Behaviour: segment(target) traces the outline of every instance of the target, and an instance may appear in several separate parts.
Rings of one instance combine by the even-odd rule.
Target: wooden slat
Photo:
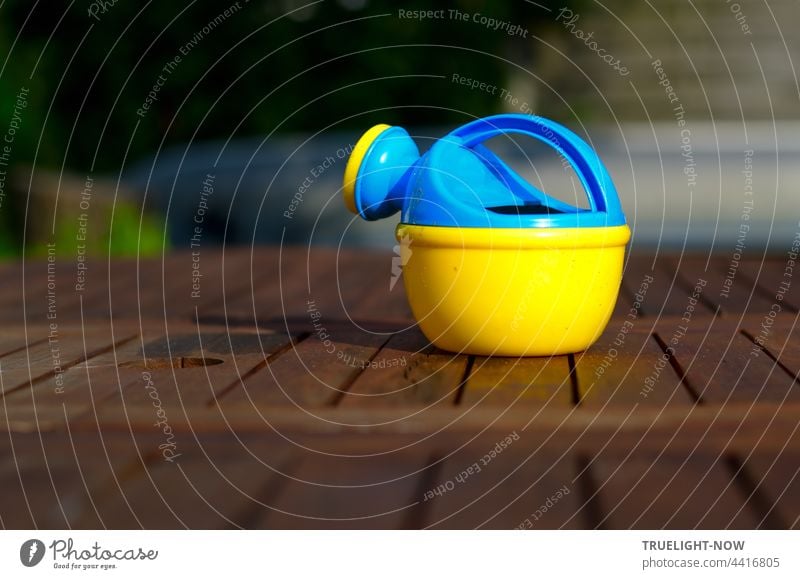
[[[117,373],[115,368],[82,368],[74,367],[65,372],[61,380],[57,385],[54,379],[37,382],[32,387],[19,389],[4,397],[5,414],[0,416],[0,423],[10,420],[18,428],[27,423],[30,429],[51,429],[84,414],[96,412],[108,399],[118,396],[120,392],[133,386],[139,377],[124,373]]]
[[[743,329],[746,334],[754,343],[758,342],[766,349],[765,356],[770,356],[775,359],[790,373],[796,377],[800,377],[800,341],[798,337],[800,333],[800,325],[796,324],[796,318],[791,321],[791,325],[774,323],[767,315],[743,325]]]
[[[744,260],[740,263],[737,275],[745,279],[747,283],[758,288],[762,296],[766,297],[771,302],[775,302],[778,294],[782,296],[781,304],[782,308],[781,314],[785,317],[790,317],[791,313],[797,313],[800,309],[800,284],[792,281],[796,276],[798,266],[789,264],[789,258],[786,254],[780,258],[766,259]]]
[[[356,256],[348,252],[340,262],[336,252],[326,248],[312,248],[309,252],[302,248],[282,248],[281,250],[255,256],[256,261],[252,275],[252,288],[237,293],[223,303],[208,303],[197,307],[201,321],[224,322],[242,327],[263,327],[273,325],[286,325],[307,329],[311,324],[308,311],[310,299],[327,319],[341,321],[346,319],[340,301],[340,294],[355,297],[366,292],[364,275],[366,270],[355,269],[357,262]],[[336,275],[339,268],[344,268],[345,282],[337,283]]]
[[[84,334],[74,329],[57,332],[57,339],[35,343],[31,347],[17,351],[2,358],[2,393],[5,397],[29,384],[44,381],[40,390],[49,389],[58,393],[62,381],[69,370],[86,359],[112,349],[117,345],[125,343],[133,339],[134,335],[127,331],[115,337],[105,330],[87,330]]]
[[[360,266],[371,270],[370,279],[374,280],[370,285],[369,294],[351,302],[345,301],[346,306],[351,317],[368,320],[401,320],[408,324],[413,323],[413,317],[404,292],[404,281],[402,277],[402,268],[399,257],[396,253],[390,254],[368,252],[360,257],[365,261]]]
[[[748,488],[748,493],[761,505],[761,519],[758,524],[762,528],[800,528],[800,456],[795,452],[786,452],[775,455],[756,454],[749,456],[743,464],[744,475],[752,489]]]
[[[7,528],[66,528],[78,525],[83,521],[93,528],[103,528],[102,521],[98,519],[94,504],[97,488],[106,488],[111,493],[120,493],[120,485],[125,483],[125,468],[139,458],[128,436],[88,434],[66,435],[62,433],[45,435],[41,440],[37,434],[15,436],[14,455],[4,462],[0,474],[4,491],[0,497],[0,513]]]
[[[393,335],[373,360],[358,376],[339,402],[339,406],[350,407],[398,406],[409,407],[454,404],[460,383],[464,376],[467,363],[466,357],[449,354],[433,348],[417,328]]]
[[[468,448],[453,454],[439,468],[430,488],[423,493],[428,511],[425,525],[435,528],[537,529],[582,528],[584,521],[582,516],[573,517],[581,503],[580,491],[572,482],[576,474],[574,461],[570,454],[558,455],[534,446],[526,446],[526,433],[513,431],[504,436],[500,433],[494,437],[484,436],[470,444]],[[497,453],[500,444],[506,446]]]
[[[167,340],[159,331],[145,331],[145,337],[129,340],[118,347],[70,367],[56,380],[55,376],[35,381],[32,388],[13,387],[15,377],[23,385],[28,382],[27,370],[19,369],[3,374],[3,383],[9,393],[4,399],[8,417],[19,428],[27,424],[32,428],[45,428],[36,418],[48,416],[47,426],[75,418],[85,413],[103,415],[104,419],[124,422],[129,411],[141,407],[155,417],[155,402],[173,416],[184,411],[187,406],[210,406],[216,396],[241,385],[241,379],[264,365],[271,354],[290,345],[290,338],[283,334],[215,331],[211,329],[194,334],[191,327],[178,328]],[[203,366],[202,362],[215,364]]]
[[[302,407],[333,405],[344,393],[352,382],[361,372],[364,363],[369,363],[386,340],[385,336],[357,330],[344,329],[336,330],[331,329],[328,338],[321,334],[315,333],[278,356],[266,369],[247,378],[241,388],[234,389],[221,400],[222,407],[244,403],[260,406],[281,405],[298,405]]]
[[[798,524],[798,431],[800,345],[793,327],[797,314],[789,291],[777,318],[768,317],[774,284],[783,277],[784,256],[767,260],[760,275],[750,274],[754,262],[743,259],[728,299],[717,295],[726,274],[727,256],[686,255],[631,255],[614,317],[596,345],[573,356],[516,359],[460,356],[433,348],[410,320],[401,278],[391,291],[392,253],[292,248],[202,252],[201,298],[191,298],[191,255],[183,251],[154,260],[90,263],[89,288],[81,295],[69,289],[74,263],[57,260],[57,305],[63,390],[56,390],[47,331],[46,262],[27,263],[23,299],[19,264],[0,272],[11,284],[0,290],[0,319],[22,321],[22,298],[32,325],[5,325],[0,341],[3,387],[0,418],[6,437],[0,437],[0,522],[5,526],[92,527],[299,527],[485,528],[690,527],[782,528]],[[482,469],[431,500],[424,493],[454,479],[477,462]],[[175,463],[164,460],[159,445],[173,433],[181,455]],[[518,439],[484,465],[481,461],[499,440],[516,432]],[[707,285],[696,303],[689,293],[701,276]],[[159,409],[168,416],[169,431],[156,427]],[[565,485],[568,490],[551,507],[540,508]],[[638,316],[630,314],[637,293],[644,296]],[[33,512],[29,513],[19,481],[19,468]],[[763,330],[763,349],[754,346]]]
[[[138,319],[134,289],[136,287],[138,271],[136,260],[130,259],[112,259],[99,268],[89,265],[86,291],[75,295],[75,306],[71,308],[72,312],[72,318],[76,320],[84,319],[95,320],[105,320],[113,318],[120,319],[126,318]]]
[[[792,377],[767,356],[752,356],[754,343],[740,333],[713,330],[709,333],[691,330],[674,345],[675,357],[680,367],[684,369],[688,382],[703,402],[719,404],[726,402],[773,402],[780,403],[800,400],[800,389]]]
[[[687,294],[683,284],[683,280],[675,270],[665,263],[669,260],[668,254],[650,255],[640,254],[630,256],[624,274],[626,286],[635,293],[641,291],[642,296],[640,312],[644,315],[650,317],[660,317],[666,315],[682,315],[687,306]],[[709,315],[713,312],[702,303],[700,308]]]
[[[252,247],[252,251],[225,251],[219,279],[212,277],[205,281],[199,298],[192,300],[192,318],[208,321],[215,317],[217,322],[225,322],[225,309],[234,308],[229,312],[228,319],[234,326],[244,326],[243,321],[249,317],[252,318],[253,304],[269,299],[275,293],[272,285],[276,280],[276,269],[273,264],[275,252]],[[255,326],[254,319],[250,325]]]
[[[27,329],[27,333],[23,327],[10,328],[6,327],[6,333],[0,336],[0,364],[4,363],[2,358],[12,353],[27,349],[39,342],[46,339],[47,331],[43,328],[34,326]]]
[[[282,529],[303,528],[343,529],[350,528],[402,528],[414,524],[412,513],[419,500],[418,493],[419,481],[425,470],[428,458],[424,451],[417,448],[393,452],[391,448],[370,456],[350,457],[315,455],[307,456],[272,504],[273,509],[263,511],[254,526],[258,528]]]
[[[249,512],[262,501],[271,499],[262,494],[285,467],[290,446],[276,437],[263,438],[256,442],[239,441],[229,436],[219,437],[203,437],[198,441],[185,436],[174,440],[176,453],[165,460],[156,443],[167,444],[157,440],[141,448],[146,460],[140,462],[128,473],[120,492],[114,492],[113,488],[98,492],[94,503],[104,526],[115,528],[235,528],[247,523]],[[92,521],[84,520],[81,526],[89,526]]]
[[[115,260],[111,263],[107,260],[95,259],[85,262],[86,269],[81,271],[85,278],[82,288],[76,289],[77,280],[75,262],[68,262],[66,267],[57,269],[56,282],[56,310],[60,321],[80,322],[81,318],[93,320],[108,318],[109,304],[109,295],[117,294],[135,283],[136,268],[133,260],[125,259]],[[48,303],[45,299],[27,300],[25,315],[27,323],[48,323]],[[109,275],[113,269],[115,275]]]
[[[704,300],[720,310],[723,314],[732,315],[748,312],[752,313],[769,311],[771,302],[749,278],[737,274],[738,268],[741,261],[737,262],[733,258],[717,257],[710,260],[705,257],[695,256],[686,256],[681,258],[674,258],[667,261],[667,267],[671,269],[679,269],[680,277],[687,291],[701,280],[706,282],[702,295]],[[729,279],[729,272],[732,267],[734,271],[733,277]]]
[[[326,260],[313,260],[308,266],[305,254],[296,249],[289,248],[256,256],[249,287],[233,295],[223,303],[209,303],[199,306],[198,313],[201,320],[212,320],[218,323],[222,321],[241,327],[256,327],[260,324],[268,324],[274,322],[284,323],[286,318],[299,317],[306,322],[305,303],[308,299],[307,272],[310,271],[312,276],[335,266],[335,260],[325,253]],[[288,301],[293,301],[293,307],[287,307]]]
[[[514,404],[538,406],[552,405],[564,407],[570,407],[574,404],[569,364],[566,355],[548,358],[498,358],[476,357],[469,375],[461,401],[463,406],[482,405],[508,406]]]
[[[98,368],[108,368],[108,364],[115,368],[114,372],[125,379],[127,386],[105,400],[96,411],[105,421],[126,422],[129,416],[141,410],[141,415],[150,415],[152,420],[158,420],[156,413],[160,408],[174,421],[180,421],[191,408],[208,409],[229,392],[241,388],[243,379],[264,367],[270,355],[290,346],[290,337],[284,334],[238,332],[224,333],[210,330],[199,334],[188,333],[186,329],[163,337],[149,336],[143,347],[138,340],[115,352],[117,368],[110,354],[91,361]]]
[[[29,304],[33,307],[37,307],[41,304],[47,304],[48,297],[47,286],[48,273],[52,274],[53,280],[64,279],[71,268],[68,268],[65,260],[57,260],[48,267],[48,261],[44,259],[33,259],[27,258],[24,262],[20,261],[14,269],[6,272],[3,278],[0,293],[0,319],[7,322],[22,322],[24,310]],[[60,287],[65,290],[65,286],[55,286],[51,288],[57,293]]]
[[[693,401],[688,390],[683,385],[680,377],[668,361],[663,360],[664,351],[649,333],[631,330],[626,321],[615,327],[614,321],[594,346],[574,358],[581,405],[602,406],[607,404],[624,405],[641,404],[659,406],[678,404],[687,404]]]
[[[746,503],[746,497],[733,481],[733,476],[720,457],[695,454],[687,457],[662,455],[634,456],[626,458],[601,456],[593,460],[583,475],[591,478],[590,487],[597,492],[593,515],[596,519],[593,526],[619,529],[636,528],[658,529],[662,528],[687,529],[755,528],[760,518]]]
[[[164,259],[163,263],[154,264],[148,263],[142,266],[137,302],[144,317],[162,317],[174,319],[188,318],[195,307],[199,307],[205,299],[222,297],[223,271],[223,263],[225,267],[225,282],[233,289],[237,289],[249,279],[247,270],[238,258],[233,258],[219,250],[202,249],[194,253],[190,251],[175,252]],[[199,277],[195,277],[194,273],[200,273]]]
[[[134,335],[127,333],[114,337],[106,330],[89,328],[84,334],[77,329],[62,330],[57,333],[56,340],[37,344],[23,350],[19,350],[2,358],[2,362],[4,371],[48,368],[52,367],[54,353],[58,353],[62,367],[68,367],[113,347],[115,343],[119,344],[131,339]]]

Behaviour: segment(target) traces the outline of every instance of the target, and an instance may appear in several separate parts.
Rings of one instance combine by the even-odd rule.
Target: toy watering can
[[[386,218],[400,211],[401,219],[395,234],[400,243],[404,282],[412,313],[426,337],[441,349],[477,355],[539,356],[572,353],[586,349],[600,336],[612,314],[621,282],[625,247],[631,236],[613,182],[595,151],[577,135],[555,122],[529,115],[504,114],[469,122],[434,143],[423,156],[405,129],[380,124],[367,131],[356,144],[345,169],[343,196],[349,209],[367,220]],[[532,186],[482,143],[489,138],[510,133],[534,137],[550,145],[572,165],[588,196],[589,209],[577,208],[556,199]]]

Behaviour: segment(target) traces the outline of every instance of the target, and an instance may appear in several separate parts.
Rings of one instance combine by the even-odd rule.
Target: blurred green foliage
[[[464,111],[477,116],[499,112],[502,102],[483,93],[423,76],[458,74],[505,87],[511,66],[506,60],[528,60],[537,42],[512,36],[471,21],[462,22],[448,18],[420,20],[398,18],[398,10],[460,9],[522,26],[534,34],[539,26],[552,23],[552,15],[524,1],[462,0],[436,3],[413,1],[400,4],[386,0],[324,0],[288,15],[302,2],[257,0],[234,2],[99,2],[49,3],[8,0],[0,8],[0,53],[5,56],[0,75],[0,129],[12,114],[14,97],[22,86],[30,89],[23,129],[14,143],[13,162],[60,171],[117,173],[127,163],[153,153],[163,146],[192,140],[261,135],[274,131],[319,131],[328,126],[359,129],[377,122],[418,125],[463,123]],[[160,82],[149,110],[142,111],[149,94]],[[541,0],[537,3],[557,9],[564,1]],[[218,17],[231,6],[239,6],[225,18]]]
[[[109,223],[102,223],[102,234],[91,241],[90,249],[94,249],[97,254],[117,256],[126,255],[157,255],[164,250],[162,242],[164,233],[162,220],[154,217],[140,221],[139,209],[129,204],[122,203],[116,206],[113,216],[108,215]],[[78,242],[75,236],[74,220],[57,220],[54,238],[58,254],[71,258],[78,254]],[[27,248],[26,254],[34,256],[46,255],[47,249],[45,244],[37,243]]]

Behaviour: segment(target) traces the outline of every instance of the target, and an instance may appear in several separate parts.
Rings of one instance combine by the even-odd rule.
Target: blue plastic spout
[[[422,156],[408,133],[403,128],[380,125],[372,128],[356,144],[345,171],[344,195],[348,208],[368,220],[376,220],[401,212],[401,221],[408,224],[453,227],[602,227],[626,224],[612,180],[596,152],[576,134],[553,121],[528,115],[508,114],[480,119],[462,126],[440,139]],[[542,140],[566,158],[575,170],[589,198],[590,209],[577,208],[550,196],[531,185],[482,144],[494,136],[520,134]]]
[[[345,183],[345,196],[349,186],[353,186],[355,212],[368,221],[388,217],[402,210],[408,195],[408,186],[415,167],[420,158],[420,153],[415,143],[406,130],[400,127],[387,127],[373,137],[369,130],[356,144],[349,160],[346,172],[346,182],[348,172],[356,170],[357,175],[353,184]],[[372,137],[371,143],[363,141]],[[381,125],[373,129],[381,129]]]

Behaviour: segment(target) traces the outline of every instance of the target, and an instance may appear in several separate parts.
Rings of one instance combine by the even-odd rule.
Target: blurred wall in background
[[[627,210],[636,223],[635,243],[675,245],[762,248],[782,249],[797,232],[800,215],[800,114],[800,90],[795,63],[800,56],[800,40],[788,23],[796,21],[798,6],[795,1],[668,0],[637,2],[611,0],[556,12],[556,26],[546,37],[552,49],[537,51],[532,68],[543,73],[563,100],[553,115],[567,119],[569,110],[581,111],[575,116],[591,120],[586,133],[596,144],[612,171]],[[592,42],[624,64],[628,74],[620,75],[599,58]],[[545,92],[539,91],[539,103],[553,102]],[[551,178],[559,168],[539,166]]]

